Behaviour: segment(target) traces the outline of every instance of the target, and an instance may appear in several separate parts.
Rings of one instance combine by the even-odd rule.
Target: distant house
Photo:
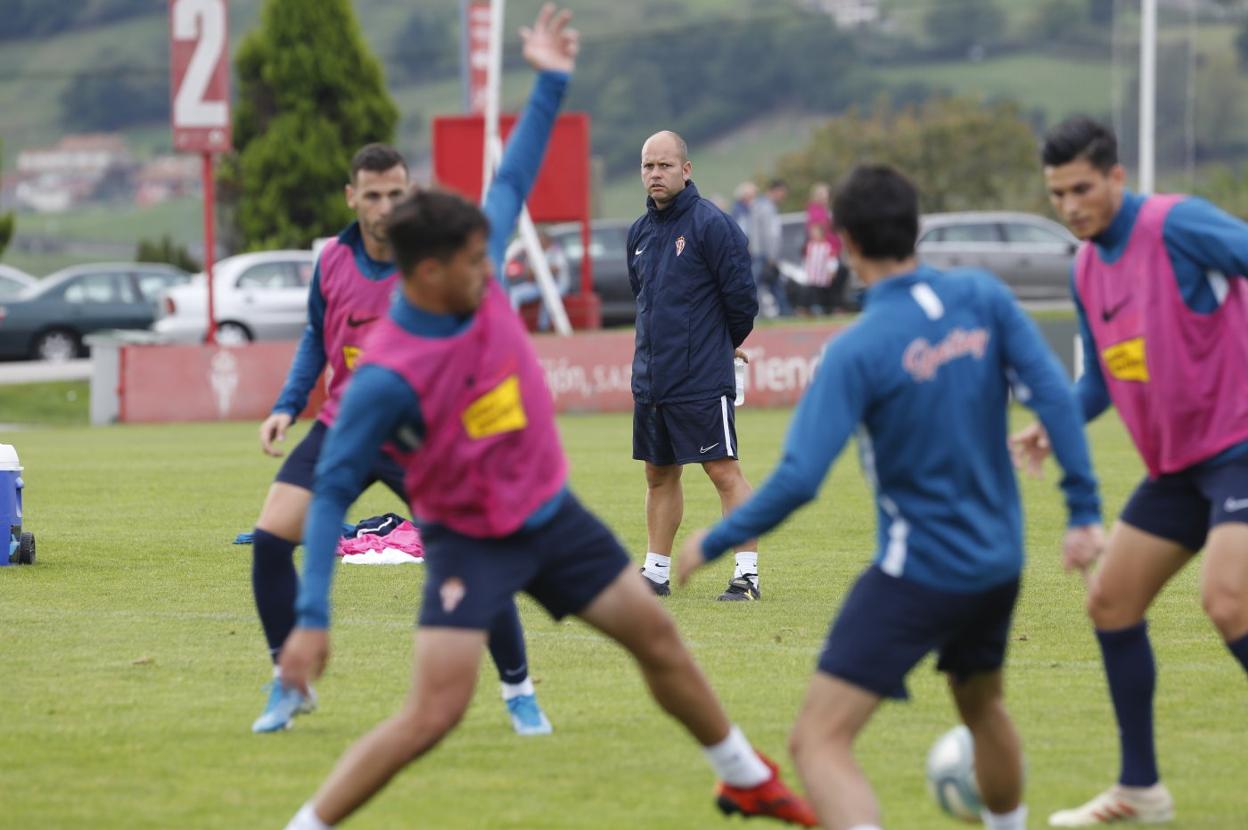
[[[805,7],[827,14],[833,18],[838,28],[849,29],[878,24],[882,17],[879,0],[803,0]]]
[[[135,203],[141,207],[160,203],[172,198],[200,193],[200,159],[193,155],[183,154],[159,156],[140,167],[135,177]]]
[[[134,162],[122,135],[101,133],[64,136],[57,144],[50,147],[23,150],[17,156],[16,171],[19,180],[15,192],[17,206],[43,212],[61,212],[90,199],[102,188],[112,186],[133,174]]]

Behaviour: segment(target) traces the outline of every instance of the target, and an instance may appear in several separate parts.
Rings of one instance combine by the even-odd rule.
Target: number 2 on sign
[[[174,40],[196,40],[196,45],[184,79],[176,93],[174,103],[174,120],[181,128],[198,127],[221,128],[228,124],[227,102],[223,101],[206,101],[205,96],[215,68],[220,60],[225,41],[225,0],[174,0],[173,25]]]

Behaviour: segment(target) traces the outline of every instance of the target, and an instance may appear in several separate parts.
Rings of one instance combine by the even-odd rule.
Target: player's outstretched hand
[[[574,70],[576,56],[579,50],[579,33],[568,26],[572,12],[566,9],[556,10],[555,3],[545,3],[541,9],[533,26],[520,28],[520,34],[523,40],[523,54],[527,62],[537,71],[558,71],[570,73]]]
[[[684,587],[693,573],[706,562],[702,552],[702,543],[708,532],[706,529],[701,529],[692,535],[683,545],[676,562],[676,569],[677,585]]]
[[[284,453],[274,444],[284,441],[286,432],[294,419],[287,413],[273,413],[260,425],[260,441],[263,452],[274,457],[281,457]]]
[[[1041,423],[1036,422],[1011,436],[1009,442],[1012,459],[1016,468],[1023,469],[1032,477],[1041,478],[1043,473],[1043,463],[1050,453],[1051,449],[1048,437]]]
[[[734,352],[734,358],[738,358],[749,364],[749,358],[748,354],[744,350],[740,348],[736,348]]]
[[[1104,532],[1101,523],[1071,527],[1067,529],[1063,542],[1063,567],[1068,571],[1078,569],[1087,578],[1089,568],[1094,564],[1101,554],[1105,546]]]
[[[305,695],[309,694],[309,683],[322,675],[329,658],[329,637],[328,630],[297,627],[291,633],[284,644],[279,657],[279,670],[283,685],[289,688],[295,688]]]

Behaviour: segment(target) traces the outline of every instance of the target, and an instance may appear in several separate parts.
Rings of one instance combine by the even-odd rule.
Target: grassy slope
[[[408,682],[410,625],[422,575],[419,568],[341,568],[336,593],[335,663],[320,687],[324,707],[288,734],[256,738],[246,731],[262,700],[266,668],[248,586],[248,552],[228,542],[252,522],[276,466],[254,447],[254,423],[52,430],[0,435],[17,445],[26,468],[27,527],[39,535],[40,565],[0,570],[6,636],[0,639],[5,691],[0,746],[10,772],[0,783],[0,828],[279,827],[316,786],[343,748],[395,707]],[[693,745],[654,709],[620,652],[575,623],[553,624],[528,600],[522,603],[537,683],[557,731],[551,739],[517,739],[509,733],[488,667],[464,726],[438,751],[399,779],[350,826],[469,828],[680,828],[721,826],[709,803],[711,777]],[[667,604],[730,710],[757,743],[779,757],[820,642],[840,596],[873,549],[873,511],[856,463],[848,457],[837,466],[821,497],[763,545],[763,603],[728,607],[711,601],[729,573],[725,562]],[[1026,740],[1033,821],[1109,782],[1115,766],[1115,736],[1094,641],[1081,614],[1082,589],[1055,562],[1062,521],[1051,470],[1047,483],[1025,483],[1031,560],[1012,645],[1009,702]],[[1243,678],[1198,611],[1195,568],[1163,593],[1151,618],[1161,672],[1158,702],[1161,757],[1185,830],[1243,827],[1248,817],[1236,777],[1242,750]],[[912,705],[886,707],[859,744],[864,766],[878,787],[889,827],[951,829],[923,793],[922,763],[927,746],[955,717],[938,677],[925,666],[911,675]],[[629,418],[612,415],[561,419],[577,491],[639,552],[644,540],[641,470],[628,458]],[[1142,471],[1119,425],[1111,416],[1091,428],[1108,510],[1115,513]],[[788,413],[747,410],[739,415],[747,474],[758,483],[777,456]],[[710,486],[690,470],[686,516],[690,527],[712,520],[716,507]],[[361,516],[393,508],[391,496],[375,490],[350,515]]]

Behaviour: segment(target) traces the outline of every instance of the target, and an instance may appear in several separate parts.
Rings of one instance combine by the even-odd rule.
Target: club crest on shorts
[[[682,235],[675,240],[675,245],[676,255],[679,256],[681,255],[686,245],[685,237]]]
[[[461,602],[466,594],[466,587],[463,581],[457,577],[451,577],[444,582],[440,588],[439,593],[444,613],[452,613]]]

